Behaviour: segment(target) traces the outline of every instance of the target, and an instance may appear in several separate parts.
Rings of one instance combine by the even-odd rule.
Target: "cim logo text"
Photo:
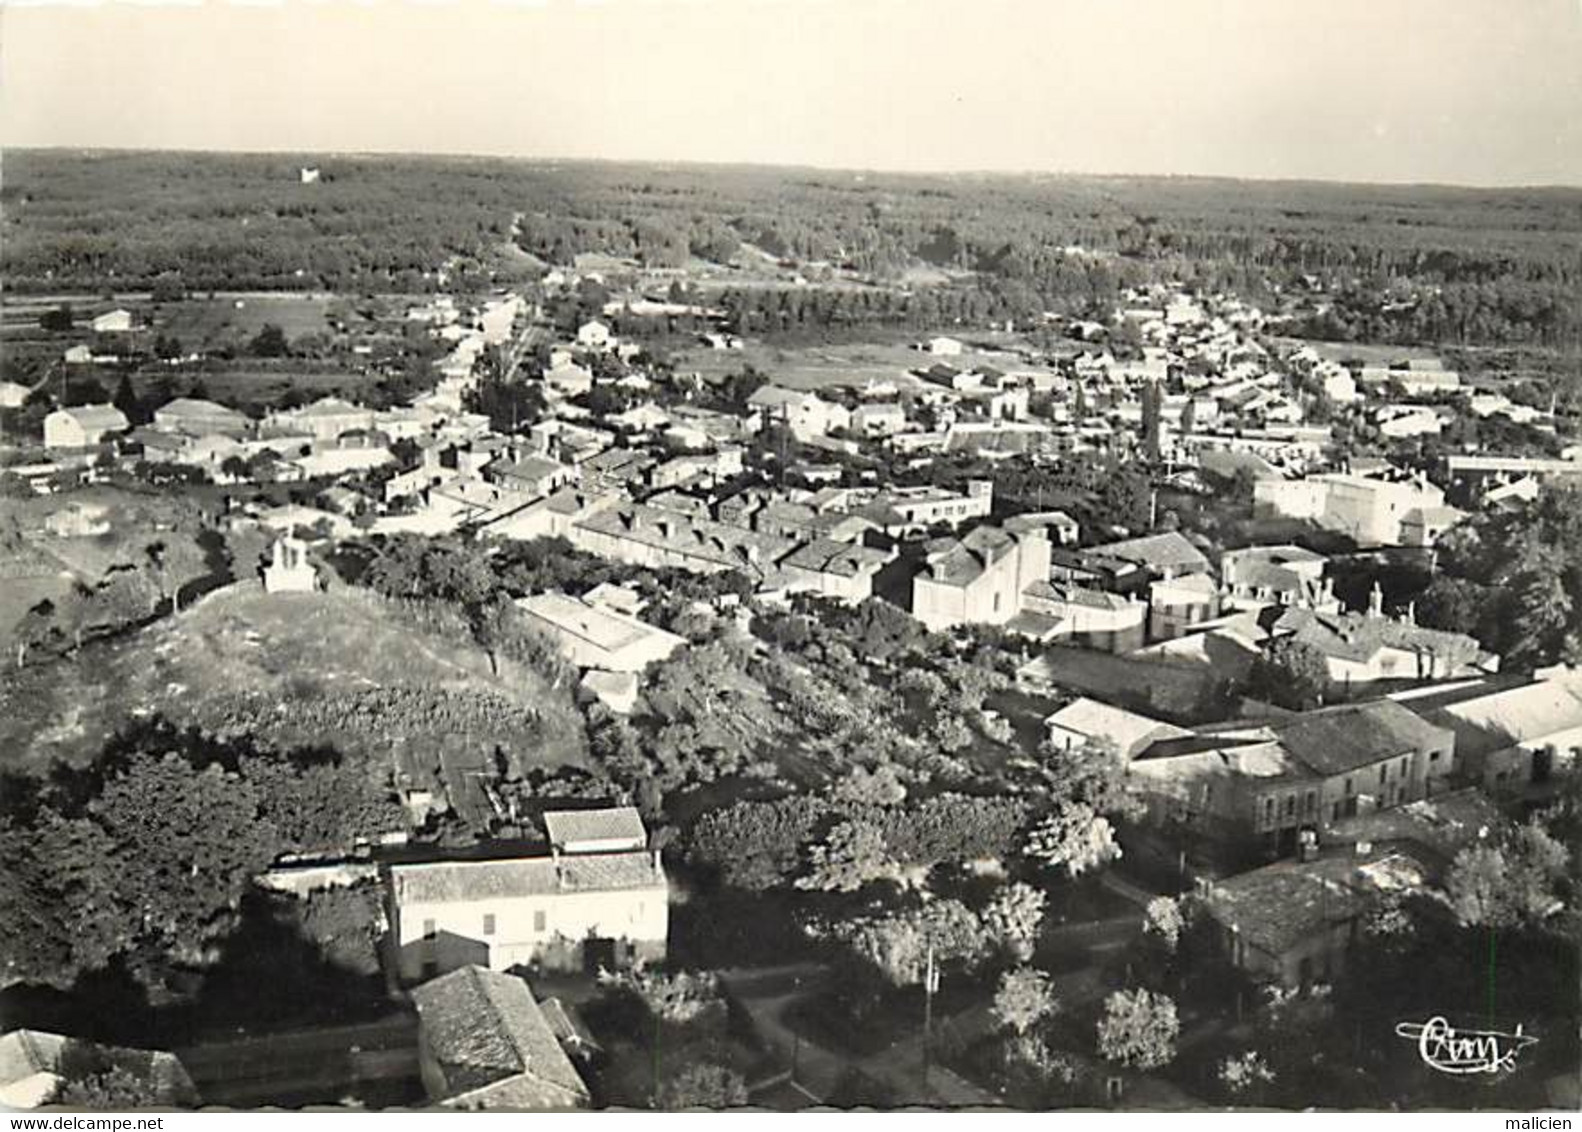
[[[1513,1034],[1495,1030],[1457,1030],[1443,1017],[1435,1016],[1423,1023],[1399,1022],[1394,1029],[1396,1034],[1417,1043],[1419,1055],[1427,1066],[1444,1073],[1454,1075],[1493,1074],[1512,1068],[1519,1051],[1538,1039],[1524,1033],[1519,1024]]]

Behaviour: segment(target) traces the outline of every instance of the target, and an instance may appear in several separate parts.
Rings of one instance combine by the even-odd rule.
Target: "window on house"
[[[432,940],[436,938],[437,932],[436,920],[426,918],[423,922],[423,938],[426,940]]]
[[[486,936],[491,936],[495,934],[496,930],[496,918],[494,914],[490,913],[483,914],[482,933]]]
[[[1285,802],[1284,813],[1287,818],[1294,817],[1296,812],[1296,794],[1291,794],[1286,797]]]
[[[1439,761],[1441,752],[1437,750],[1430,752],[1430,761]]]
[[[1352,794],[1354,789],[1352,779],[1348,776],[1344,781],[1344,792],[1348,797]]]
[[[1304,814],[1309,817],[1316,816],[1318,809],[1318,799],[1317,792],[1309,790],[1306,794],[1304,800]]]
[[[1380,765],[1379,772],[1379,784],[1382,786],[1386,784],[1388,780],[1388,764]]]
[[[533,930],[537,933],[541,933],[546,930],[547,922],[546,912],[543,910],[535,910],[533,917]]]
[[[1263,821],[1266,826],[1273,824],[1275,812],[1275,800],[1272,797],[1263,799]]]
[[[1341,803],[1337,802],[1332,804],[1330,822],[1339,822],[1341,811]]]

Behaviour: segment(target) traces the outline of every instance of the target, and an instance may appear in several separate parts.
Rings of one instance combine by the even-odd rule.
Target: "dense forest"
[[[115,288],[324,289],[347,292],[425,291],[442,285],[435,271],[506,283],[588,252],[627,258],[651,268],[679,267],[691,261],[773,260],[805,270],[813,298],[798,300],[802,320],[904,325],[1108,311],[1121,287],[1168,278],[1280,306],[1282,296],[1302,295],[1303,333],[1339,339],[1574,347],[1582,333],[1582,190],[1487,190],[1196,179],[1021,176],[910,176],[741,167],[657,166],[411,157],[315,157],[25,151],[7,154],[3,265],[6,289],[31,293]],[[794,319],[780,312],[784,292],[727,294],[728,310],[763,330]],[[298,164],[320,165],[322,181],[300,184]]]

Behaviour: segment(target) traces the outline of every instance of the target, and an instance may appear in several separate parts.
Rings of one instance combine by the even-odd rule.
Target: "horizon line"
[[[220,149],[181,145],[150,147],[135,147],[73,144],[15,145],[0,143],[0,162],[7,153],[71,153],[83,155],[174,154],[225,157],[382,158],[533,163],[552,165],[620,165],[709,169],[790,170],[849,175],[947,179],[960,178],[1222,181],[1269,185],[1308,185],[1330,187],[1441,190],[1472,192],[1582,192],[1582,182],[1489,183],[1422,180],[1361,180],[1319,176],[1266,176],[1226,173],[1129,172],[992,168],[955,170],[844,166],[748,160],[567,156],[408,149],[362,150],[274,148]]]

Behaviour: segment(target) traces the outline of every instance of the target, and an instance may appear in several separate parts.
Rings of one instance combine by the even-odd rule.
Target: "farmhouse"
[[[587,1107],[590,1099],[587,1086],[562,1047],[544,1011],[521,978],[471,964],[419,986],[411,995],[419,1017],[419,1070],[429,1100],[448,1108],[471,1110],[545,1110]]]
[[[1219,845],[1257,847],[1272,855],[1295,851],[1300,830],[1320,831],[1347,817],[1424,798],[1434,767],[1450,765],[1455,740],[1451,731],[1431,725],[1396,702],[1387,699],[1320,709],[1257,724],[1232,724],[1200,729],[1194,736],[1157,741],[1135,756],[1127,770],[1147,798],[1153,821],[1170,823]]]
[[[663,959],[668,929],[668,882],[657,853],[639,849],[582,853],[552,837],[549,855],[478,860],[451,860],[392,865],[388,875],[389,917],[399,976],[409,983],[476,963],[497,972],[524,965],[559,970],[595,970]]]
[[[128,429],[129,422],[122,412],[113,405],[99,404],[59,409],[47,415],[44,421],[44,442],[47,449],[77,449],[95,446]]]
[[[1498,668],[1498,658],[1484,652],[1472,636],[1420,627],[1407,618],[1397,620],[1383,615],[1382,596],[1376,589],[1368,612],[1325,612],[1292,606],[1283,609],[1268,629],[1273,638],[1288,636],[1316,648],[1325,658],[1330,683],[1339,689],[1391,680],[1424,680],[1480,675]]]
[[[124,309],[119,308],[96,316],[92,321],[92,328],[95,333],[121,333],[133,330],[134,320],[132,313]]]
[[[557,642],[563,655],[573,664],[581,668],[594,668],[614,672],[639,672],[651,663],[663,661],[686,643],[685,639],[643,622],[635,617],[604,606],[552,591],[518,599],[515,604],[530,620]]]
[[[327,397],[300,408],[279,410],[268,415],[264,422],[266,429],[297,435],[309,435],[319,441],[332,441],[347,433],[372,430],[374,426],[374,411],[337,398]]]
[[[252,424],[242,413],[211,401],[189,398],[176,398],[154,411],[153,424],[156,429],[196,438],[211,435],[238,437],[245,435],[251,431]]]
[[[773,385],[766,385],[754,392],[748,400],[749,412],[761,422],[778,422],[783,424],[799,439],[825,436],[834,429],[849,427],[851,414],[843,406],[820,399],[816,394],[788,389]]]
[[[874,578],[885,565],[894,559],[895,554],[843,541],[816,539],[800,547],[781,561],[780,569],[787,581],[787,588],[793,592],[809,591],[855,604],[872,596]]]

